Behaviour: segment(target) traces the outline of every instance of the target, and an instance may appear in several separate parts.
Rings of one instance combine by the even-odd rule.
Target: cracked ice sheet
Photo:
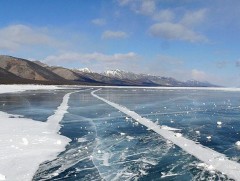
[[[203,146],[191,140],[185,138],[179,133],[175,133],[172,131],[161,129],[161,127],[153,122],[146,118],[142,117],[135,112],[128,109],[118,104],[114,103],[96,95],[95,92],[99,90],[101,89],[98,89],[98,90],[92,91],[91,94],[98,99],[99,99],[113,107],[133,118],[141,124],[147,127],[162,136],[166,139],[169,140],[181,148],[188,153],[194,156],[205,163],[208,167],[209,171],[213,171],[216,170],[221,172],[227,175],[231,178],[236,180],[240,180],[240,164],[236,162],[230,160],[223,154],[217,152],[209,148]]]
[[[59,123],[62,119],[68,108],[68,102],[71,92],[65,95],[61,104],[56,111],[55,114],[49,117],[47,123],[32,120],[32,119],[23,118],[17,115],[13,115],[5,113],[0,111],[0,180],[8,180],[12,181],[19,180],[19,181],[26,180],[32,180],[32,179],[40,164],[45,161],[54,159],[61,152],[65,150],[65,146],[71,141],[66,137],[62,136],[58,134],[60,127]]]

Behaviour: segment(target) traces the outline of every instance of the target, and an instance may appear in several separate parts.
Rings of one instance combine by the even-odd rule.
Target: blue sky
[[[0,0],[0,53],[35,60],[40,60],[51,65],[57,65],[72,68],[79,68],[88,67],[94,71],[101,72],[110,69],[117,69],[172,77],[182,80],[194,79],[202,81],[209,81],[217,84],[236,87],[240,87],[240,57],[239,53],[240,27],[240,0],[180,0],[74,0],[20,0]]]

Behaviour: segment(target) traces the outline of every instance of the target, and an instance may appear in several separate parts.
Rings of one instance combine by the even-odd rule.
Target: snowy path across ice
[[[235,180],[240,180],[240,164],[234,161],[228,159],[225,155],[199,144],[182,136],[181,133],[175,133],[175,132],[164,129],[163,129],[158,125],[146,118],[142,117],[138,114],[136,112],[132,111],[121,105],[114,103],[103,98],[95,94],[96,91],[101,90],[99,89],[94,91],[93,92],[92,90],[91,95],[98,99],[99,99],[129,116],[141,124],[152,130],[181,148],[187,152],[203,162],[205,163],[198,165],[204,167],[208,169],[210,172],[219,171],[231,178]]]
[[[67,111],[68,107],[68,102],[70,95],[75,92],[72,92],[65,95],[61,104],[57,109],[53,115],[48,118],[47,122],[41,122],[15,115],[8,114],[0,111],[0,180],[19,181],[27,181],[32,179],[40,164],[45,161],[54,159],[61,152],[65,150],[65,146],[70,142],[69,138],[59,135],[58,132],[60,128],[59,122],[61,121]]]

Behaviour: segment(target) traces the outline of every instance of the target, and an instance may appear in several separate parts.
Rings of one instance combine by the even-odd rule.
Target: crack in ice
[[[193,141],[183,137],[180,133],[176,133],[172,131],[164,129],[163,129],[158,125],[150,120],[141,116],[135,112],[130,110],[127,108],[119,104],[112,102],[101,97],[94,93],[102,89],[98,89],[91,92],[91,95],[96,98],[104,102],[131,117],[135,120],[149,129],[157,133],[166,139],[170,141],[181,148],[188,153],[192,155],[203,162],[208,165],[209,171],[215,170],[227,175],[227,176],[231,178],[239,181],[240,179],[240,164],[227,158],[224,154],[220,153]]]

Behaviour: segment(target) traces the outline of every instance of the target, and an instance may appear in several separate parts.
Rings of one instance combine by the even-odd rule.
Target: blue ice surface
[[[103,91],[99,95],[125,106],[141,115],[154,121],[158,120],[159,124],[181,129],[184,135],[189,138],[199,142],[204,145],[233,158],[239,157],[239,151],[234,144],[240,140],[240,113],[239,115],[240,107],[240,98],[239,96],[240,92],[231,92],[212,90],[158,90],[160,89],[153,90],[143,89],[123,90],[123,94],[118,91],[113,89],[114,90]],[[205,137],[210,136],[212,137],[211,142]],[[218,121],[222,122],[222,126],[217,126]],[[200,131],[200,135],[196,134],[196,131]]]
[[[63,96],[70,91],[58,90],[38,90],[34,91],[27,91],[14,93],[10,93],[0,94],[0,111],[2,111],[6,112],[10,114],[15,114],[20,115],[24,117],[39,121],[41,121],[45,122],[50,115],[54,114],[54,112],[58,106],[59,106],[62,101]]]
[[[71,143],[66,147],[66,151],[62,152],[55,160],[48,161],[40,165],[39,169],[33,180],[115,180],[204,180],[208,179],[213,180],[228,180],[227,176],[220,173],[211,173],[206,170],[197,167],[199,161],[176,146],[169,143],[159,135],[130,119],[126,119],[126,115],[91,96],[91,90],[86,90],[81,92],[72,94],[69,101],[69,109],[61,123],[62,127],[60,131],[62,135],[66,136],[72,139]],[[226,155],[231,159],[239,162],[240,153],[234,144],[240,139],[239,133],[240,133],[239,111],[240,99],[239,92],[210,91],[204,90],[172,90],[150,89],[118,89],[104,88],[96,94],[116,103],[120,104],[155,122],[172,127],[182,129],[181,133],[186,137]],[[53,113],[56,108],[61,103],[62,97],[70,90],[62,90],[60,91],[31,91],[15,94],[10,94],[0,95],[1,99],[5,104],[0,110],[15,114],[20,114],[43,122],[47,117]],[[222,127],[217,127],[217,121],[222,121]],[[205,137],[210,136],[213,138],[209,140]],[[201,131],[199,135],[194,131]],[[54,176],[53,173],[59,173]]]

